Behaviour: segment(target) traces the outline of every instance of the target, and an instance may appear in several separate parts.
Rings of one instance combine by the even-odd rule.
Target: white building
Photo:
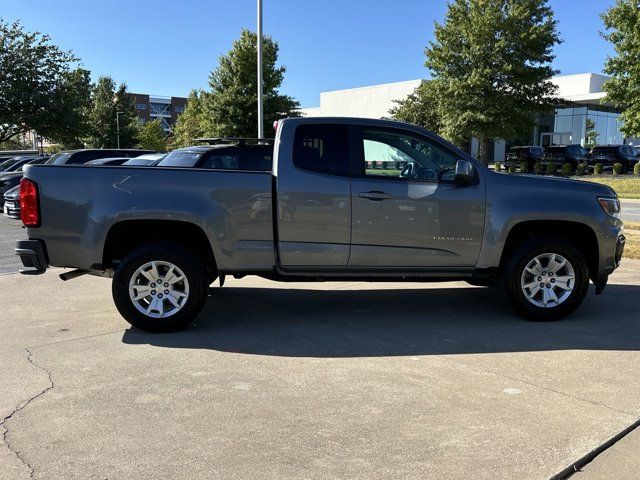
[[[421,84],[423,80],[419,79],[407,81],[369,86],[320,93],[320,106],[300,109],[305,116],[329,116],[346,117],[377,118],[390,117],[389,110],[395,105],[394,100],[403,100]]]
[[[625,139],[620,131],[620,111],[607,104],[600,103],[605,96],[602,86],[609,77],[592,73],[555,76],[552,81],[558,88],[558,96],[566,100],[567,105],[555,109],[555,112],[538,116],[535,127],[530,137],[513,142],[498,141],[494,142],[492,155],[495,161],[503,161],[506,147],[512,143],[538,145],[579,144],[585,146],[597,144],[611,144],[624,143]],[[320,93],[320,106],[300,109],[305,116],[343,116],[367,118],[382,118],[390,116],[389,111],[395,105],[394,101],[406,98],[423,80],[414,80]],[[472,154],[477,153],[477,142],[472,140],[470,148]]]

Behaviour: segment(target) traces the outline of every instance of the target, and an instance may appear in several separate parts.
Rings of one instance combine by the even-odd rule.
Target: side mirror
[[[458,160],[456,164],[455,173],[455,182],[460,185],[468,185],[475,182],[476,174],[475,169],[472,163],[468,161],[464,160]]]

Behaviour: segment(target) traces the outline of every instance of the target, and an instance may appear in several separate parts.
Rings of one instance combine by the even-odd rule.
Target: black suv
[[[559,169],[563,164],[568,163],[572,165],[574,171],[579,163],[586,163],[588,158],[588,152],[585,148],[578,144],[574,144],[570,145],[554,145],[545,147],[545,153],[541,163],[545,166],[551,163],[555,164]]]
[[[518,168],[521,166],[521,162],[527,161],[528,171],[532,171],[536,162],[542,159],[545,151],[543,147],[539,146],[514,146],[509,149],[505,158],[505,167],[508,168],[512,166]]]
[[[605,145],[593,147],[590,154],[589,165],[593,166],[598,163],[602,164],[605,169],[611,169],[615,163],[620,163],[623,167],[623,173],[626,173],[634,168],[635,164],[639,161],[639,156],[638,152],[633,146],[625,145]]]
[[[210,169],[268,171],[272,168],[273,150],[273,140],[234,138],[216,138],[212,139],[195,139],[208,144],[177,149],[168,154],[157,166],[162,167],[185,167]]]
[[[45,163],[49,165],[79,165],[88,163],[90,161],[104,158],[121,157],[133,158],[144,154],[153,153],[154,151],[138,149],[84,149],[80,150],[74,150],[62,152],[54,155]]]

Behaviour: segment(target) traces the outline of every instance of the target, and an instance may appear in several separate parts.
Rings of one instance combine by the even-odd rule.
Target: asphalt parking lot
[[[497,292],[456,282],[439,284],[369,284],[365,283],[281,284],[259,279],[229,280],[223,289],[213,288],[207,307],[195,325],[183,333],[152,335],[129,328],[111,305],[110,280],[86,276],[63,284],[52,269],[40,277],[0,274],[2,313],[0,320],[0,440],[0,470],[2,478],[72,479],[172,479],[409,478],[540,479],[552,477],[640,419],[638,364],[640,360],[640,262],[627,260],[613,277],[605,295],[589,297],[576,315],[560,323],[538,324],[519,320],[502,304]],[[576,478],[601,478],[598,462]],[[3,219],[3,235],[21,234],[15,223],[7,230]]]
[[[18,271],[22,266],[18,258],[13,252],[16,240],[25,239],[26,235],[25,229],[22,227],[22,223],[18,220],[8,218],[0,214],[0,274]]]

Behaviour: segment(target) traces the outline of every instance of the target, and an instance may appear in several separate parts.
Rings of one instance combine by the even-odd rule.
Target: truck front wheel
[[[170,243],[155,243],[140,246],[129,253],[119,264],[113,277],[112,293],[115,304],[119,312],[131,325],[149,332],[163,332],[176,331],[184,328],[199,314],[206,302],[209,276],[204,267],[193,254],[179,245]]]
[[[587,264],[583,256],[568,242],[561,237],[547,236],[535,236],[524,242],[522,246],[514,252],[503,273],[503,282],[504,290],[509,300],[519,314],[532,321],[554,321],[565,317],[578,308],[587,293],[589,281]]]

